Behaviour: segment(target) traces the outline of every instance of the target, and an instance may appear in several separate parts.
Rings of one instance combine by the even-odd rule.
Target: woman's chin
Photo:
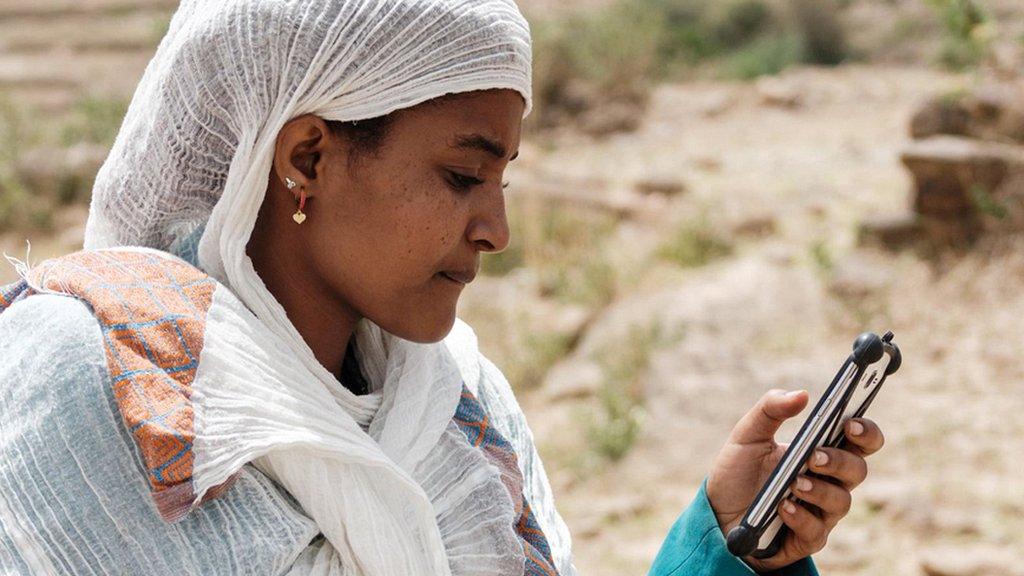
[[[399,337],[416,343],[425,344],[440,342],[450,333],[454,325],[456,316],[453,309],[451,313],[440,317],[432,318],[430,322],[425,322],[414,325],[405,325],[398,327],[394,330],[389,330],[392,334]]]

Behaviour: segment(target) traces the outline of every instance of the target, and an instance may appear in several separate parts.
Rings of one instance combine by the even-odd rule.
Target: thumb
[[[730,437],[730,442],[738,444],[746,444],[773,441],[775,433],[784,421],[800,413],[806,405],[809,397],[806,391],[800,390],[787,392],[782,390],[774,389],[768,391],[751,410],[746,413],[734,428]]]

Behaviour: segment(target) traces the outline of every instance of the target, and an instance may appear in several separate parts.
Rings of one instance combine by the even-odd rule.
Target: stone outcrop
[[[986,85],[968,92],[939,96],[925,103],[912,117],[909,128],[913,140],[901,152],[901,160],[912,175],[914,188],[911,214],[894,216],[883,221],[863,224],[860,231],[861,242],[896,249],[923,242],[933,246],[965,245],[976,239],[990,223],[999,221],[1024,222],[1022,218],[1010,219],[1024,202],[1024,82],[1007,82],[1000,84]]]
[[[1024,82],[986,85],[969,92],[939,96],[925,103],[911,119],[910,131],[913,138],[922,139],[938,135],[958,135],[982,140],[1024,144]]]
[[[956,243],[971,240],[981,229],[983,215],[990,214],[998,217],[1003,209],[1001,199],[994,192],[1003,190],[1000,185],[1011,175],[1024,172],[1024,147],[956,136],[933,136],[926,139],[915,141],[905,148],[900,158],[913,175],[915,186],[913,208],[919,218],[922,230],[933,240]]]

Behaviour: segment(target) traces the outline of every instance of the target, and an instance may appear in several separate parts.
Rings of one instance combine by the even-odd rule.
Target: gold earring
[[[293,215],[293,219],[297,224],[301,224],[306,220],[306,215],[302,212],[305,202],[305,192],[304,187],[300,189],[300,198],[297,212]],[[292,189],[298,184],[289,177],[285,177],[286,185],[290,191]]]
[[[293,214],[293,219],[297,224],[301,224],[305,221],[306,217],[302,210],[304,206],[306,199],[305,191],[304,187],[300,189],[300,198],[298,208],[295,214]]]

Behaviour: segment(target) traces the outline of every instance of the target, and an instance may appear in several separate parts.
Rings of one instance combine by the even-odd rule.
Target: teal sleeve
[[[692,503],[679,517],[671,528],[647,576],[747,576],[758,573],[728,551],[725,539],[715,517],[707,497],[705,479]],[[769,573],[773,576],[819,576],[811,558],[807,557],[790,565]]]

